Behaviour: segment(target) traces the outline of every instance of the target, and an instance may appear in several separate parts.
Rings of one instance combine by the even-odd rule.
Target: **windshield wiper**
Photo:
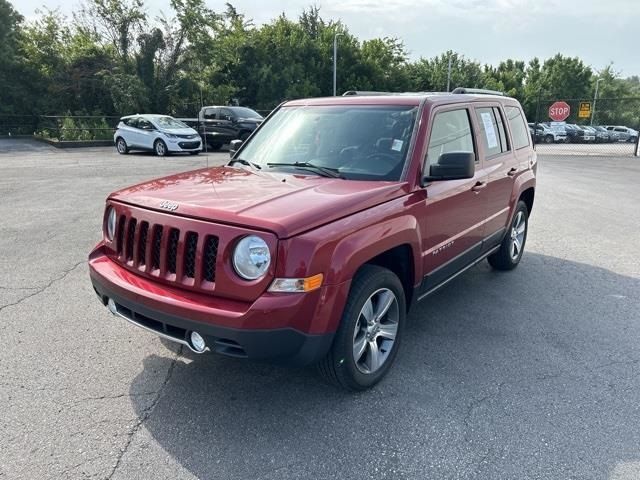
[[[240,163],[243,165],[249,166],[259,170],[261,169],[260,165],[254,163],[246,160],[244,159],[237,158],[229,161],[227,165],[231,166],[236,163]]]
[[[294,167],[302,169],[308,169],[313,171],[325,177],[334,178],[344,178],[341,174],[339,169],[335,168],[319,166],[309,162],[295,162],[291,163],[267,163],[267,167],[277,167],[281,166],[288,167]]]

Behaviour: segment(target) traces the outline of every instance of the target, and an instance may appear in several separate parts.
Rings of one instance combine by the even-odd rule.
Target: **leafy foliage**
[[[500,90],[519,99],[530,117],[534,119],[539,98],[593,99],[596,80],[600,79],[600,98],[640,96],[640,81],[637,76],[623,80],[610,64],[597,73],[579,59],[558,54],[546,60],[535,58],[530,61],[507,59],[496,66],[484,65],[452,51],[445,52],[438,56],[410,61],[404,44],[398,38],[376,38],[360,42],[342,22],[323,19],[317,6],[308,8],[295,20],[282,15],[259,27],[228,2],[223,11],[215,12],[202,0],[170,0],[171,16],[152,19],[147,18],[144,0],[87,0],[71,20],[54,11],[40,11],[34,21],[25,22],[7,0],[0,0],[0,114],[26,114],[121,115],[139,112],[193,115],[201,104],[226,104],[233,101],[258,109],[270,110],[285,99],[332,95],[333,41],[338,41],[338,90],[443,91],[447,86],[448,70],[451,63],[451,88],[462,86]],[[621,104],[615,112],[601,113],[602,121],[640,125],[640,113]],[[63,135],[83,135],[84,127],[66,121]]]

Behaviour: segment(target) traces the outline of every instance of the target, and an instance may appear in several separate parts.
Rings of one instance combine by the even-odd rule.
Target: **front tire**
[[[548,135],[546,136],[545,137],[545,143],[550,144],[551,142],[552,144],[554,140],[553,136],[549,135]]]
[[[324,379],[337,386],[350,391],[358,391],[368,389],[380,381],[388,372],[397,354],[406,318],[406,301],[403,287],[398,277],[388,269],[373,265],[364,265],[354,277],[348,299],[343,312],[342,319],[331,348],[327,355],[318,365],[319,372]]]
[[[158,139],[154,144],[154,151],[157,156],[162,157],[163,157],[168,155],[168,150],[166,145],[163,140]]]
[[[512,221],[502,242],[498,250],[493,254],[488,257],[488,261],[491,266],[498,270],[513,270],[519,263],[523,254],[528,231],[528,209],[526,204],[520,200],[517,205]]]
[[[118,137],[116,141],[116,148],[119,154],[123,155],[128,153],[129,151],[128,147],[125,140],[121,137]]]

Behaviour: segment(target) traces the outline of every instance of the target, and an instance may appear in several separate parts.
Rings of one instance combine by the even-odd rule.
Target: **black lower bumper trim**
[[[191,331],[196,331],[203,336],[211,351],[224,355],[285,365],[304,366],[317,362],[327,353],[332,343],[334,334],[310,335],[294,329],[255,330],[237,329],[202,323],[150,309],[111,292],[108,288],[100,284],[96,279],[92,278],[94,289],[104,304],[111,298],[118,306],[119,311],[123,312],[145,328],[165,337],[169,337],[186,342]]]

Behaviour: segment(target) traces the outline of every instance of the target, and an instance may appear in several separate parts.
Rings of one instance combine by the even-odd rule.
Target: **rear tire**
[[[154,151],[157,156],[162,157],[163,157],[168,155],[168,150],[166,145],[163,140],[158,139],[154,144]]]
[[[519,263],[522,257],[524,251],[528,230],[528,209],[526,204],[520,200],[517,205],[511,223],[503,240],[498,250],[493,254],[488,257],[488,262],[494,269],[506,271],[514,269]]]
[[[212,143],[214,144],[209,144],[210,150],[215,151],[217,151],[221,149],[223,145],[219,143]]]
[[[120,155],[128,154],[129,150],[125,140],[121,137],[116,138],[116,149]]]
[[[406,318],[406,301],[403,287],[398,277],[388,269],[373,265],[364,265],[354,277],[338,330],[336,334],[330,351],[317,365],[320,375],[327,381],[348,391],[358,391],[368,389],[380,381],[389,371],[397,354]]]

